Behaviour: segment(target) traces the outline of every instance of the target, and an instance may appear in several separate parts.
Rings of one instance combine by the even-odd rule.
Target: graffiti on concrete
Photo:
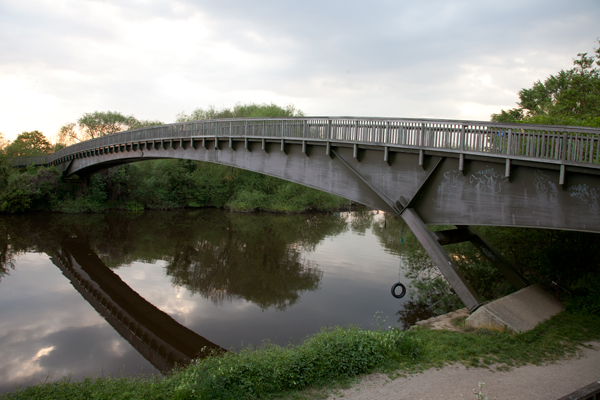
[[[442,181],[438,186],[437,191],[437,198],[433,201],[439,204],[450,200],[459,198],[461,194],[465,179],[461,171],[459,170],[451,170],[444,173]]]
[[[446,203],[460,199],[465,192],[476,192],[480,194],[496,194],[501,192],[503,184],[508,181],[508,178],[498,173],[492,168],[488,168],[477,172],[469,176],[468,181],[460,170],[451,170],[444,173],[443,178],[437,189],[437,198],[433,201],[440,205],[445,202]]]
[[[508,178],[501,174],[495,172],[493,168],[489,168],[491,169],[482,170],[470,176],[469,180],[471,184],[471,189],[481,192],[497,193],[501,192],[502,186],[504,183],[508,181]]]
[[[587,184],[579,184],[569,187],[568,191],[570,196],[578,199],[589,206],[592,212],[597,213],[600,209],[598,202],[600,187],[599,189],[589,187]]]
[[[538,197],[542,206],[549,206],[556,205],[558,200],[558,190],[557,186],[554,182],[550,181],[548,175],[546,175],[540,170],[534,170],[534,184]]]

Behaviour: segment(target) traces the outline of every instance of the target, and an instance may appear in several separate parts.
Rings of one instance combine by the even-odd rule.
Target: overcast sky
[[[0,0],[0,131],[11,140],[24,131],[39,130],[52,139],[62,124],[75,121],[87,111],[116,111],[139,118],[173,122],[177,114],[214,105],[219,108],[246,102],[292,104],[308,115],[406,117],[488,120],[491,113],[515,106],[518,90],[563,69],[569,69],[578,52],[592,53],[600,36],[600,0],[529,0],[353,1],[143,0]]]

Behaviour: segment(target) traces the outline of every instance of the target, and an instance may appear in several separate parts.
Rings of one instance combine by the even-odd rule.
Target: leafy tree
[[[10,143],[10,141],[6,138],[5,138],[3,133],[1,131],[0,133],[0,154],[4,153],[6,148]]]
[[[579,53],[572,69],[566,71],[562,70],[558,73],[547,78],[543,83],[538,80],[530,89],[521,89],[518,93],[519,97],[518,108],[503,110],[498,114],[492,114],[491,119],[498,122],[520,122],[544,124],[592,126],[600,127],[600,48],[597,48],[594,56],[589,56],[585,53]]]
[[[60,128],[57,137],[57,142],[66,145],[91,139],[123,131],[155,125],[162,125],[161,121],[139,120],[132,116],[126,116],[118,112],[109,111],[105,112],[100,112],[96,111],[92,113],[86,113],[78,119],[77,123],[67,123]]]
[[[223,108],[219,110],[212,105],[206,109],[198,108],[188,115],[182,112],[176,116],[176,122],[181,122],[201,120],[212,119],[235,118],[270,117],[295,117],[304,116],[303,112],[297,109],[292,105],[288,105],[284,107],[278,106],[273,103],[269,104],[264,103],[260,104],[253,103],[243,104],[238,103],[232,108]]]
[[[24,132],[18,136],[11,144],[6,147],[6,154],[10,157],[30,157],[41,156],[46,154],[50,154],[53,150],[53,146],[41,132],[36,130],[29,132]]]

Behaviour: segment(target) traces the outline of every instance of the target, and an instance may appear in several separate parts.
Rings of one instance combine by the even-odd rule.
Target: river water
[[[117,212],[89,215],[38,214],[0,217],[0,392],[13,391],[17,385],[26,386],[68,375],[74,380],[86,376],[155,374],[167,372],[175,362],[184,363],[203,349],[232,350],[269,341],[281,345],[295,343],[327,326],[354,324],[365,328],[403,326],[404,320],[398,316],[410,298],[397,299],[391,296],[390,288],[399,278],[400,250],[398,236],[398,221],[375,211],[288,215],[231,213],[213,209],[137,213]]]

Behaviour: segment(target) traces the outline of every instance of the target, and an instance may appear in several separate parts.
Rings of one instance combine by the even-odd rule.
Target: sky
[[[488,121],[492,113],[517,106],[517,91],[572,65],[579,52],[593,53],[600,36],[600,0],[505,0],[501,1],[455,0],[408,1],[404,0],[339,1],[225,0],[0,0],[0,130],[10,141],[23,131],[39,130],[52,140],[61,126],[93,111],[116,111],[142,119],[174,122],[178,113],[191,113],[195,108],[231,107],[238,103],[274,103],[282,106],[292,104],[309,116],[342,116],[430,118]]]

